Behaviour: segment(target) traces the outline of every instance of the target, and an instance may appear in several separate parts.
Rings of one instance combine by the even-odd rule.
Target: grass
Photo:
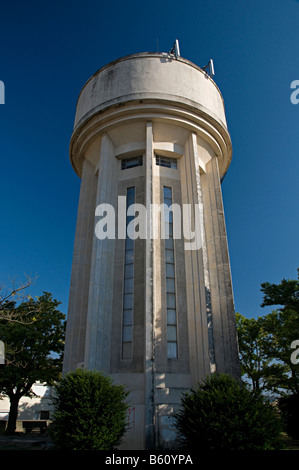
[[[50,448],[51,442],[49,436],[46,434],[42,435],[38,434],[33,434],[15,433],[15,435],[10,436],[4,434],[0,435],[0,451],[5,450],[45,450]]]
[[[12,436],[3,435],[5,434],[0,435],[0,451],[5,450],[51,450],[51,442],[49,436],[46,434],[32,434],[16,433]],[[285,445],[284,451],[299,450],[299,440],[294,440],[287,435],[283,433],[283,438]]]
[[[283,438],[285,445],[285,449],[283,450],[299,450],[299,440],[294,440],[291,438],[286,434],[285,435],[284,433]]]

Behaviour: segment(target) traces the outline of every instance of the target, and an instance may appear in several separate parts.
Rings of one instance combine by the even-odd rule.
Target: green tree
[[[238,335],[239,351],[241,366],[241,373],[250,380],[253,390],[263,390],[266,386],[266,380],[270,359],[265,358],[264,349],[264,339],[266,335],[263,328],[263,318],[247,318],[239,313],[236,313],[236,318]]]
[[[267,388],[277,393],[287,392],[299,394],[299,374],[298,365],[291,362],[291,355],[293,351],[291,347],[293,341],[299,339],[299,319],[297,313],[291,310],[285,309],[282,311],[276,310],[265,316],[263,326],[266,333],[264,340],[264,345],[263,349],[265,357],[269,362],[266,373]]]
[[[280,307],[265,317],[265,328],[268,334],[265,350],[266,357],[271,357],[275,359],[270,366],[271,375],[270,376],[269,387],[279,392],[280,396],[279,401],[279,406],[285,426],[285,430],[293,439],[299,439],[298,423],[299,419],[299,367],[298,360],[292,361],[292,343],[298,345],[299,335],[299,268],[298,271],[298,280],[283,279],[279,284],[273,284],[266,282],[261,285],[264,296],[262,307],[277,305]]]
[[[279,284],[275,284],[267,282],[261,284],[261,290],[264,294],[264,298],[262,303],[262,307],[269,306],[278,305],[282,306],[280,310],[288,309],[295,310],[299,315],[299,268],[297,269],[298,275],[298,279],[294,280],[289,280],[283,279]]]
[[[299,282],[295,280],[283,280],[278,284],[263,283],[260,288],[264,294],[263,307],[275,305],[281,307],[262,317],[248,319],[238,313],[236,314],[239,343],[239,348],[242,372],[251,380],[253,389],[261,389],[279,393],[283,391],[299,394],[299,376],[298,365],[293,363],[291,359],[293,341],[299,340]]]
[[[298,427],[299,417],[299,394],[292,394],[288,395],[284,394],[286,395],[281,396],[279,400],[279,406],[282,416],[286,433],[294,439],[299,439],[299,431]]]
[[[266,357],[272,361],[269,367],[268,387],[277,392],[281,389],[292,393],[299,394],[299,374],[298,365],[293,363],[291,360],[292,351],[291,346],[293,342],[299,340],[299,268],[298,270],[298,280],[288,280],[284,279],[278,284],[272,284],[268,282],[261,284],[261,289],[264,294],[262,307],[271,306],[281,306],[264,317],[263,327],[266,334],[264,338],[264,353]]]
[[[110,450],[115,448],[120,442],[126,427],[126,413],[128,406],[125,400],[128,394],[122,385],[113,384],[112,379],[97,371],[89,371],[79,369],[66,375],[55,387],[54,411],[53,422],[50,427],[50,432],[54,443],[58,449],[67,450]]]
[[[53,384],[59,377],[61,373],[65,328],[65,315],[57,309],[60,303],[52,298],[51,294],[46,292],[36,299],[30,299],[18,305],[12,301],[6,302],[3,306],[4,312],[9,312],[11,321],[7,321],[7,315],[0,320],[0,339],[5,343],[5,365],[1,367],[0,382],[0,392],[8,396],[10,400],[10,409],[7,430],[10,434],[15,432],[19,401],[22,396],[31,396],[32,385],[37,381]]]
[[[233,451],[246,450],[255,450],[278,449],[282,447],[281,437],[281,424],[278,414],[271,404],[259,392],[250,390],[244,384],[242,385],[229,376],[222,374],[208,377],[203,384],[199,385],[194,389],[184,394],[182,400],[182,408],[175,416],[175,426],[178,431],[180,442],[189,450],[229,450]]]
[[[0,287],[0,320],[15,321],[22,321],[27,320],[19,318],[17,309],[15,307],[16,304],[30,300],[31,296],[26,292],[29,287],[35,282],[35,278],[32,278],[26,275],[25,277],[25,281],[19,282],[13,279],[11,282],[11,286],[8,288],[2,285]],[[10,308],[11,305],[14,308]]]

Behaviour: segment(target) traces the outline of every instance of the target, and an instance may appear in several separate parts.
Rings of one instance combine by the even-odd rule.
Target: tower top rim
[[[158,58],[171,61],[175,61],[183,63],[193,68],[202,73],[205,77],[211,81],[216,88],[224,105],[224,100],[221,91],[216,83],[208,73],[199,66],[193,62],[181,56],[177,56],[168,52],[139,52],[137,53],[129,54],[118,58],[109,62],[98,69],[94,72],[84,84],[81,89],[78,96],[77,100],[77,104],[82,93],[87,85],[92,80],[100,73],[106,69],[124,61],[132,60],[142,58]]]
[[[224,101],[219,88],[205,70],[188,60],[175,54],[159,52],[142,52],[121,57],[99,68],[88,80],[82,88],[78,97],[74,124],[70,147],[71,161],[75,146],[80,142],[87,141],[102,132],[125,121],[139,120],[164,120],[180,122],[180,125],[196,132],[201,132],[216,142],[216,146],[220,153],[224,152],[225,168],[229,165],[231,158],[231,143],[226,121]],[[82,159],[84,155],[80,149]]]

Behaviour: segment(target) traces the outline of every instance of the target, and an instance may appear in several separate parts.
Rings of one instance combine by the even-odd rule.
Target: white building
[[[23,396],[20,400],[19,405],[16,431],[21,432],[25,430],[23,423],[29,421],[49,421],[51,416],[52,404],[52,387],[37,381],[32,387],[33,396],[29,397]],[[10,402],[8,397],[4,395],[0,395],[0,421],[6,421],[7,423],[10,407]]]

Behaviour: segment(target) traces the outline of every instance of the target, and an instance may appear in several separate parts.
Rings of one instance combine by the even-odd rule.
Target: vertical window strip
[[[173,229],[173,218],[165,216],[165,233],[169,233],[169,238],[165,240],[165,260],[166,282],[166,297],[167,319],[167,358],[174,359],[178,357],[177,338],[177,322],[176,303],[175,280],[175,265],[174,252]],[[164,202],[169,208],[172,204],[172,188],[168,187],[163,187],[163,196]]]
[[[133,312],[134,290],[134,240],[130,239],[127,234],[125,242],[124,267],[124,276],[123,299],[122,337],[122,359],[132,359],[133,325]],[[135,203],[135,187],[127,188],[127,193],[126,210],[130,206]],[[126,230],[132,217],[126,216]]]

